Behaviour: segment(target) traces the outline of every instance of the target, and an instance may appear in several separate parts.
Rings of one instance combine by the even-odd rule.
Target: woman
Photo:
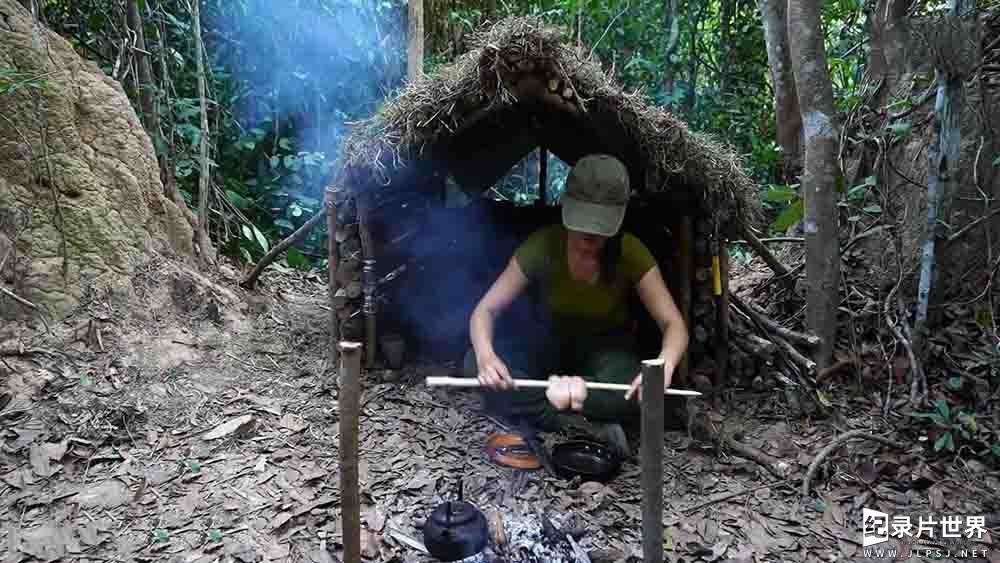
[[[604,424],[605,436],[620,453],[628,452],[620,422],[637,414],[641,363],[634,336],[629,329],[628,300],[633,288],[663,333],[660,358],[664,360],[664,380],[666,388],[688,344],[688,331],[652,255],[638,238],[620,231],[630,194],[628,172],[622,162],[608,155],[591,155],[580,159],[568,176],[562,202],[562,223],[537,230],[517,249],[506,268],[474,309],[469,323],[472,348],[465,358],[465,376],[478,378],[486,390],[484,397],[487,410],[517,426],[553,430],[559,428],[559,411],[580,411],[587,419]],[[539,335],[525,329],[494,341],[494,321],[524,290],[535,288],[546,313],[545,326]],[[539,390],[514,390],[512,378],[548,378],[551,384],[543,396]],[[588,393],[583,380],[632,384],[625,394],[602,391]]]

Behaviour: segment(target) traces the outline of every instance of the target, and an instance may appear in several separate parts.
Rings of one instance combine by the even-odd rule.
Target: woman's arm
[[[470,338],[477,361],[480,381],[486,385],[496,388],[509,388],[513,386],[511,377],[506,367],[496,354],[492,344],[495,320],[524,289],[529,281],[513,256],[505,269],[476,306],[470,318]]]
[[[645,307],[660,328],[663,335],[659,358],[664,360],[664,386],[669,388],[674,370],[679,363],[689,343],[689,334],[681,313],[669,291],[658,267],[654,267],[643,276],[637,285],[637,291]],[[638,390],[641,383],[641,377],[637,377],[626,395],[627,400]]]

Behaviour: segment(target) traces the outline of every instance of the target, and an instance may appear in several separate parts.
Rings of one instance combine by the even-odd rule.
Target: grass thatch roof
[[[486,28],[472,38],[473,48],[453,63],[440,68],[434,75],[411,83],[373,117],[356,125],[341,147],[341,169],[347,171],[346,182],[391,185],[398,173],[414,161],[439,160],[449,168],[490,169],[474,179],[488,185],[536,145],[543,144],[570,165],[586,153],[601,152],[615,154],[628,165],[638,193],[687,192],[684,200],[697,202],[702,212],[719,218],[723,226],[732,227],[731,217],[754,222],[760,213],[755,185],[745,173],[739,155],[708,135],[691,131],[685,123],[663,108],[648,105],[640,93],[624,93],[594,60],[578,54],[574,46],[563,42],[561,32],[532,17],[511,17]],[[529,130],[527,138],[518,131]]]

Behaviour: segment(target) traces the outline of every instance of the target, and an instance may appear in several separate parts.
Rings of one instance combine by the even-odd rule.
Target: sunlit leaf
[[[267,240],[265,236],[259,230],[256,226],[253,226],[252,229],[258,243],[262,249],[266,252],[269,250],[269,245]]]
[[[783,232],[796,223],[802,220],[804,212],[802,199],[800,199],[788,206],[776,219],[770,227],[775,231]]]
[[[247,225],[242,225],[241,229],[243,234],[246,239],[253,241],[254,239],[253,233],[249,226]]]

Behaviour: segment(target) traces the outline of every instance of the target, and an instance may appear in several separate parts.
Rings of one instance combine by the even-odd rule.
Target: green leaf
[[[943,449],[950,451],[954,451],[954,440],[951,431],[943,433],[934,444],[934,451],[940,451]]]
[[[300,217],[303,213],[302,208],[297,205],[293,204],[290,208],[290,214],[294,217]]]
[[[269,162],[271,169],[276,169],[281,163],[281,159],[280,157],[275,155],[270,157]]]
[[[992,163],[993,166],[1000,166],[1000,156],[998,156]]]
[[[253,226],[253,232],[260,247],[266,252],[269,250],[269,245],[267,240],[265,236],[259,230],[256,226]]]
[[[209,533],[209,537],[210,541],[215,542],[219,542],[222,540],[223,536],[220,530],[214,529]]]
[[[961,377],[955,377],[949,378],[947,383],[950,388],[954,390],[958,390],[961,389],[963,381]]]
[[[154,542],[163,542],[167,541],[170,537],[169,531],[162,529],[154,530]]]
[[[935,406],[937,410],[945,420],[950,419],[950,409],[948,403],[943,399],[936,399],[935,402]]]
[[[897,122],[890,125],[888,127],[896,136],[899,140],[908,134],[912,127],[912,124],[908,121],[900,121],[902,122]]]
[[[278,144],[280,148],[287,150],[292,150],[291,141],[289,138],[284,138],[284,137],[279,140]]]
[[[309,263],[309,259],[294,247],[288,248],[286,259],[290,267],[302,270],[308,269]]]
[[[994,443],[990,448],[993,455],[1000,457],[1000,443]]]
[[[194,460],[187,460],[186,464],[188,468],[191,472],[196,474],[200,473],[202,467],[200,463]]]
[[[86,386],[88,386],[92,384],[92,380],[88,373],[83,373],[80,377],[80,384]]]
[[[253,241],[254,237],[253,232],[248,225],[242,225],[242,233],[246,239]]]
[[[225,192],[227,200],[234,205],[238,209],[244,210],[251,206],[251,201],[239,194],[232,190],[227,189]]]
[[[771,188],[763,193],[763,200],[772,203],[787,203],[796,200],[799,196],[797,191],[787,186],[778,186],[772,185]]]
[[[881,213],[882,209],[880,205],[874,204],[870,205],[863,208],[863,211],[867,213]]]
[[[295,229],[294,225],[286,219],[280,218],[282,219],[276,219],[273,223],[277,226],[290,231],[294,231]]]
[[[240,253],[241,255],[247,263],[253,263],[254,261],[248,249],[244,247],[240,247]]]
[[[771,228],[776,231],[785,231],[794,224],[802,220],[803,214],[803,201],[800,199],[787,207],[776,219],[772,224]]]

